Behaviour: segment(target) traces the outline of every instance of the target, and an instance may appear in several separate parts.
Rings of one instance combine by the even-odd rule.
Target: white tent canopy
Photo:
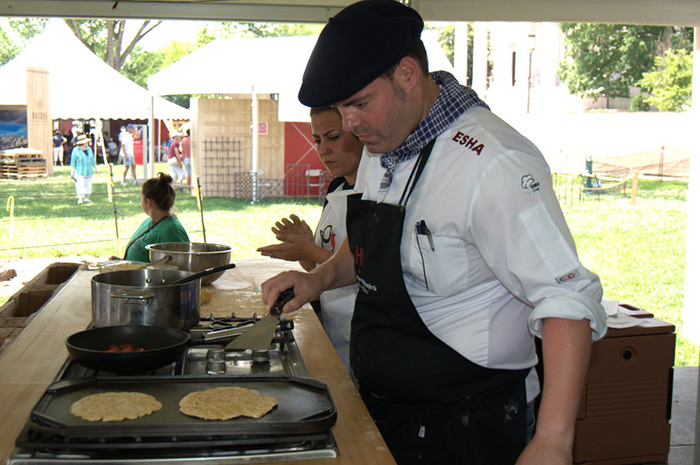
[[[53,18],[41,34],[34,38],[28,46],[15,58],[0,68],[0,105],[25,105],[27,101],[26,67],[30,66],[49,69],[49,93],[51,118],[58,119],[146,119],[150,117],[151,97],[149,92],[116,71],[91,52],[70,30],[63,20]],[[156,118],[190,118],[188,110],[158,97],[155,101],[154,113]]]
[[[256,93],[276,93],[293,87],[294,83],[304,70],[305,65],[318,36],[296,36],[292,37],[240,38],[215,40],[200,48],[150,77],[147,82],[149,90],[158,95],[183,94],[249,94],[254,87]]]
[[[306,64],[319,36],[306,36],[220,39],[213,41],[153,75],[147,81],[149,90],[157,95],[188,94],[279,94],[279,121],[308,121],[308,109],[298,102],[297,94]],[[431,70],[445,70],[455,73],[453,68],[439,44],[433,31],[425,30],[422,36],[428,55]]]

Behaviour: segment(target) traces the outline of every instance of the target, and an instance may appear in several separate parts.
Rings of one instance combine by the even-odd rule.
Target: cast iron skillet
[[[66,339],[66,345],[72,359],[86,367],[118,374],[133,374],[144,373],[154,369],[162,367],[176,361],[186,349],[190,338],[187,332],[174,328],[154,326],[125,325],[102,327],[86,330],[72,335]],[[147,350],[139,352],[107,352],[108,347],[113,344],[130,344],[135,347],[141,347]]]

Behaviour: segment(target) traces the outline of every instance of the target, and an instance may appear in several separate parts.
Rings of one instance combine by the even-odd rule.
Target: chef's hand
[[[276,222],[274,227],[270,228],[275,235],[276,239],[284,242],[288,240],[287,238],[292,235],[299,235],[304,237],[313,242],[313,233],[311,229],[304,220],[301,220],[296,214],[291,214],[288,218],[284,218]]]
[[[297,234],[289,234],[285,236],[286,240],[280,243],[258,248],[257,251],[264,256],[289,261],[298,261],[307,259],[310,254],[309,249],[315,246],[312,240],[305,236]]]
[[[323,289],[322,275],[315,273],[308,273],[296,271],[286,271],[264,282],[261,287],[263,300],[267,307],[271,308],[276,299],[281,292],[290,288],[294,289],[294,298],[287,303],[282,310],[285,314],[299,309],[304,304],[313,300],[318,300]]]
[[[516,462],[516,465],[539,465],[543,464],[552,465],[571,465],[573,461],[571,445],[564,445],[567,441],[562,441],[555,438],[546,438],[544,434],[535,434]]]

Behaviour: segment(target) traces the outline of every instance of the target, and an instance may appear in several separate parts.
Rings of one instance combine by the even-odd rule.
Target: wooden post
[[[113,165],[108,163],[109,171],[109,183],[108,187],[112,205],[113,209],[114,224],[115,228],[115,232],[116,256],[121,256],[120,249],[119,235],[118,222],[118,215],[117,211],[116,198],[114,193],[113,170]]]
[[[636,200],[638,187],[638,183],[639,171],[635,171],[633,176],[632,183],[631,202],[632,206],[636,206]]]
[[[200,213],[200,217],[202,229],[203,240],[206,244],[206,232],[204,218],[203,213],[203,209],[201,191],[201,187],[199,177],[196,177],[196,192],[198,208]]]
[[[52,120],[51,118],[49,96],[49,71],[46,69],[27,66],[26,71],[27,93],[27,118],[28,140],[28,148],[40,151],[46,162],[46,172],[49,176],[53,174]]]

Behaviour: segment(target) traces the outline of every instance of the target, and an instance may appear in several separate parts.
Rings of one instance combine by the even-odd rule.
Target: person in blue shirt
[[[75,146],[71,152],[70,173],[70,177],[75,183],[77,199],[77,204],[87,203],[91,203],[89,197],[91,193],[93,175],[97,174],[97,169],[96,160],[93,152],[89,145],[90,140],[84,133],[77,138]]]

